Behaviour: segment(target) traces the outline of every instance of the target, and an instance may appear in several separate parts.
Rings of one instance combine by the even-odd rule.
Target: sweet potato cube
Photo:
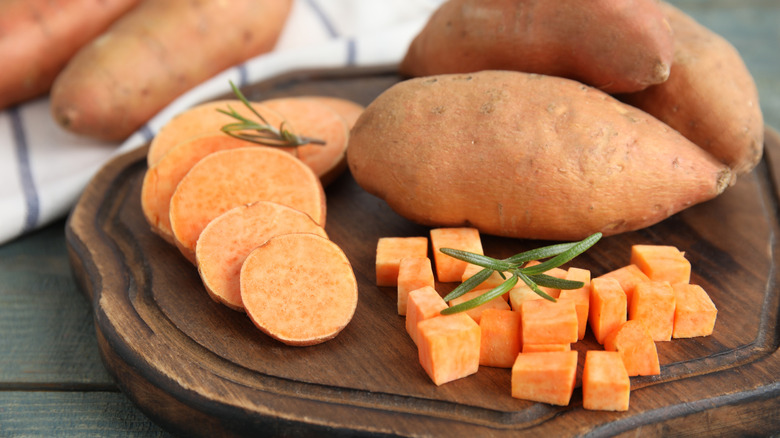
[[[412,291],[408,295],[406,318],[406,329],[415,344],[419,343],[418,325],[421,321],[432,318],[441,316],[440,312],[444,309],[448,307],[446,303],[436,290],[433,287],[428,286]]]
[[[570,300],[559,300],[555,302],[544,299],[540,300],[530,300],[523,303],[521,307],[522,335],[523,344],[568,344],[577,342],[578,330],[577,315],[574,302]]]
[[[483,254],[483,250],[479,232],[476,228],[463,227],[459,228],[441,228],[431,229],[430,234],[432,247],[434,255],[435,270],[437,277],[440,282],[461,282],[464,272],[468,263],[452,257],[445,254],[440,251],[441,248],[452,248],[479,254]]]
[[[620,354],[629,376],[639,376],[660,375],[660,365],[655,343],[643,323],[638,320],[628,320],[606,337],[604,343],[605,350],[612,351],[616,351]]]
[[[674,321],[673,338],[685,338],[711,335],[713,331],[717,315],[717,308],[705,290],[699,285],[677,283],[672,286],[675,294],[676,305]]]
[[[685,257],[684,253],[678,250],[676,247],[667,245],[633,245],[631,251],[631,263],[636,265],[653,281],[667,281],[671,284],[682,283],[690,283],[691,264]]]
[[[498,309],[511,310],[508,302],[500,296],[464,312],[475,320],[479,325],[480,321],[481,315],[486,309]],[[484,294],[487,290],[473,290],[468,292],[467,292],[459,297],[449,301],[450,307],[472,299]]]
[[[650,279],[636,264],[630,264],[614,270],[600,276],[599,278],[615,278],[620,284],[627,297],[627,303],[630,305],[631,300],[636,284],[646,281],[650,281]]]
[[[479,325],[468,316],[462,313],[440,316],[422,321],[418,324],[419,334],[418,354],[421,365],[435,384],[440,385],[476,373],[479,367],[481,334]]]
[[[522,344],[522,353],[545,352],[552,352],[571,351],[571,344],[566,343],[562,344]]]
[[[535,292],[528,286],[524,283],[518,282],[519,283],[508,292],[510,306],[513,310],[520,311],[522,305],[525,301],[543,299],[545,299]]]
[[[568,269],[565,279],[573,281],[578,281],[584,283],[583,287],[577,289],[561,290],[558,298],[563,299],[571,299],[575,304],[578,320],[578,339],[583,340],[587,329],[590,298],[590,286],[591,274],[589,270],[572,267]]]
[[[508,309],[486,309],[482,314],[479,324],[481,329],[480,360],[480,365],[494,367],[511,368],[520,350],[521,340],[521,322],[519,313]]]
[[[376,254],[376,282],[377,286],[397,286],[398,273],[401,259],[405,257],[427,257],[428,249],[428,239],[425,237],[384,237],[378,239]]]
[[[639,283],[636,287],[632,301],[629,307],[628,318],[642,321],[654,341],[658,342],[671,340],[674,325],[675,305],[675,293],[668,281],[650,281]]]
[[[589,309],[589,324],[598,343],[603,344],[604,340],[609,333],[614,330],[627,320],[627,309],[626,296],[618,281],[613,278],[594,278],[591,282],[591,289]]]
[[[512,367],[511,378],[511,394],[513,398],[564,406],[569,404],[575,384],[578,358],[578,351],[560,351],[558,352],[546,352],[522,353],[518,355]]]
[[[435,287],[435,282],[431,262],[428,257],[405,257],[400,260],[398,275],[397,296],[397,310],[399,315],[406,315],[408,293],[412,291],[426,286]]]
[[[583,408],[590,410],[619,411],[628,411],[630,394],[630,379],[620,354],[615,351],[589,350],[586,354],[582,375]]]

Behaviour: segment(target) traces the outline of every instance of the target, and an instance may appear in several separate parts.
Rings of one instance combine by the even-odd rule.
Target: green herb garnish
[[[582,282],[556,278],[544,273],[565,264],[591,247],[602,237],[602,233],[595,233],[578,242],[557,244],[535,249],[520,253],[505,259],[497,259],[475,253],[449,248],[440,248],[441,252],[457,259],[482,267],[483,269],[459,285],[443,298],[448,302],[470,291],[491,276],[496,271],[506,280],[501,284],[472,299],[440,311],[443,315],[457,313],[471,309],[502,295],[510,290],[520,281],[524,283],[536,293],[545,299],[555,302],[556,299],[542,291],[539,286],[561,289],[575,289],[585,286]],[[538,264],[527,267],[528,262],[548,259]]]
[[[220,130],[230,136],[262,145],[280,147],[292,147],[310,144],[325,145],[325,141],[318,139],[297,135],[285,128],[284,121],[280,124],[279,128],[274,128],[250,103],[234,83],[230,81],[231,87],[234,93],[238,98],[259,120],[259,122],[251,120],[241,115],[228,105],[228,110],[218,109],[217,111],[238,120],[238,122],[224,125]]]

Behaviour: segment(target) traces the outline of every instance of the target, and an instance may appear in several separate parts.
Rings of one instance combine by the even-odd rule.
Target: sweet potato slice
[[[459,313],[431,318],[420,322],[418,326],[419,332],[418,354],[420,363],[431,379],[437,386],[477,373],[479,366],[481,333],[479,325],[465,314]]]
[[[628,304],[629,306],[637,283],[650,280],[648,276],[635,264],[630,264],[601,275],[597,278],[613,278],[617,280],[626,295]]]
[[[591,275],[590,270],[573,267],[568,269],[565,279],[584,283],[583,287],[577,289],[561,290],[558,298],[572,300],[575,304],[575,309],[577,313],[578,323],[578,339],[581,340],[585,337],[588,322],[590,295],[590,279]]]
[[[507,300],[500,296],[492,299],[478,306],[472,308],[463,312],[472,317],[479,325],[482,313],[489,309],[496,309],[511,310]],[[452,299],[449,303],[450,306],[454,306],[475,298],[485,293],[485,290],[473,290],[463,294],[459,297]]]
[[[172,149],[186,140],[199,136],[221,134],[221,129],[224,125],[234,122],[233,118],[218,111],[230,108],[243,116],[250,118],[255,117],[240,99],[223,99],[199,104],[185,110],[175,116],[163,125],[150,143],[147,153],[147,164],[151,167],[155,165]],[[273,127],[278,127],[282,121],[282,117],[267,107],[259,103],[253,102],[252,107],[264,117]],[[252,145],[247,142],[246,146]]]
[[[398,277],[401,260],[406,257],[427,257],[428,251],[428,241],[427,237],[415,236],[410,237],[383,237],[378,239],[377,243],[375,264],[376,278],[376,286],[397,286],[398,282]]]
[[[312,96],[305,96],[309,99],[314,99],[328,106],[341,116],[347,124],[348,129],[351,129],[354,125],[356,121],[365,109],[363,105],[348,99],[329,96],[321,96],[316,95]]]
[[[251,252],[243,263],[240,273],[241,298],[247,313],[255,325],[266,334],[288,345],[303,346],[318,344],[333,338],[344,329],[353,317],[358,301],[357,282],[348,258],[334,242],[314,234],[296,233],[276,236]]]
[[[539,300],[530,300],[523,303],[520,310],[522,321],[522,344],[564,344],[578,342],[578,319],[574,302],[570,300],[559,300],[555,302],[543,299]]]
[[[154,165],[150,167],[145,173],[141,191],[141,203],[143,212],[153,231],[172,244],[176,244],[171,228],[169,214],[170,201],[179,182],[198,161],[213,152],[247,146],[248,142],[218,133],[193,138],[186,140],[169,150],[167,154]]]
[[[675,247],[670,245],[664,245],[638,244],[631,247],[631,263],[636,265],[647,275],[650,280],[657,281],[667,281],[671,284],[682,283],[690,283],[691,264],[685,257],[684,253]]]
[[[310,168],[288,153],[269,147],[252,146],[215,152],[195,164],[179,184],[171,199],[170,210],[170,221],[176,245],[185,257],[195,263],[195,246],[200,233],[211,220],[233,207],[262,200],[276,202],[294,208],[307,214],[317,223],[324,227],[326,211],[325,195],[319,180]]]
[[[447,308],[447,304],[435,289],[429,286],[426,286],[410,292],[408,296],[405,326],[407,332],[415,344],[419,346],[419,323],[425,320],[442,316],[441,311]]]
[[[213,219],[203,230],[197,241],[195,250],[197,267],[205,288],[213,299],[235,310],[244,311],[241,295],[239,277],[242,264],[248,254],[274,236],[291,233],[311,233],[327,238],[325,230],[304,213],[281,204],[267,201],[259,201],[254,203],[242,205],[229,210]]]
[[[479,323],[481,331],[480,356],[480,365],[505,368],[511,368],[521,348],[521,324],[520,313],[507,309],[486,309],[481,315]]]
[[[628,308],[628,319],[633,320],[638,320],[642,321],[654,341],[658,342],[671,340],[673,329],[676,304],[674,291],[669,283],[665,281],[651,281],[637,284],[631,304]]]
[[[589,309],[589,324],[598,343],[603,344],[605,338],[627,320],[627,303],[625,294],[617,280],[610,278],[605,279],[601,278],[594,278],[591,283],[591,289]]]
[[[648,375],[656,375],[660,374],[660,365],[655,343],[642,321],[636,320],[628,320],[619,327],[611,332],[604,340],[604,349],[608,351],[617,351],[620,355],[623,361],[629,376]]]
[[[673,287],[675,294],[675,300],[676,304],[674,321],[673,338],[685,338],[711,335],[713,331],[717,316],[717,308],[707,293],[701,286],[692,284],[675,284]]]
[[[346,155],[349,133],[349,128],[344,118],[329,105],[318,99],[303,97],[281,97],[262,101],[262,104],[283,117],[285,123],[284,128],[298,135],[321,140],[325,144],[317,144],[311,143],[285,149],[308,165],[322,181],[323,185],[328,185],[346,169]]]

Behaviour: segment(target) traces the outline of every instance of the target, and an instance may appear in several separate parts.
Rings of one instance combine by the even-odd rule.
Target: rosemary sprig
[[[325,145],[325,140],[297,135],[285,128],[285,122],[280,123],[279,128],[275,128],[254,108],[243,94],[234,83],[230,81],[231,88],[240,101],[260,120],[255,121],[243,116],[228,105],[228,110],[217,109],[217,111],[238,120],[238,122],[226,124],[220,129],[227,135],[262,145],[280,147],[292,147],[310,144]]]
[[[478,306],[509,291],[520,281],[524,283],[542,298],[555,302],[555,298],[541,290],[540,286],[561,289],[576,289],[583,286],[583,282],[560,279],[543,273],[560,266],[570,261],[590,248],[602,237],[602,233],[595,233],[578,242],[564,243],[547,246],[520,253],[505,259],[497,259],[482,255],[450,248],[440,248],[441,252],[460,260],[483,267],[479,272],[459,285],[444,297],[444,301],[450,301],[472,290],[495,272],[499,272],[505,280],[502,284],[472,299],[440,311],[443,315],[456,313],[468,310]],[[529,261],[548,259],[536,265],[526,266]]]

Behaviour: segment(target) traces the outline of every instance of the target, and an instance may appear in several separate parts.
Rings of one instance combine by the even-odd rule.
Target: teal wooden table
[[[168,434],[142,414],[119,390],[101,362],[90,305],[73,280],[64,237],[64,219],[0,247],[0,437],[72,436],[85,437],[160,437]],[[704,24],[727,38],[742,54],[758,85],[766,125],[780,129],[780,3],[775,0],[679,0],[673,2]],[[748,426],[753,418],[746,409],[740,420]],[[778,418],[774,434],[780,433],[780,413],[774,413]],[[767,413],[756,413],[765,424]]]

